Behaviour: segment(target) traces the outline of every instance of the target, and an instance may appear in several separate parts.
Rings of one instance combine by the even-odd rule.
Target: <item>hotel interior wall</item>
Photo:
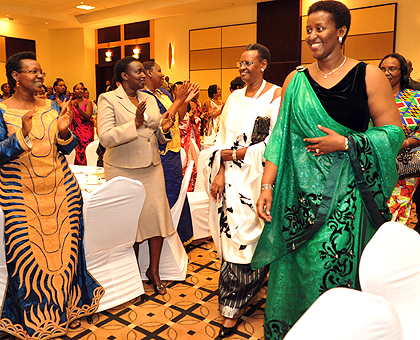
[[[44,28],[38,28],[0,20],[0,31],[2,35],[19,38],[32,39],[36,41],[37,54],[43,69],[48,75],[45,83],[52,84],[56,77],[63,77],[70,88],[79,81],[84,82],[91,92],[91,98],[95,97],[95,72],[94,29],[81,28],[75,29],[55,30]],[[189,63],[189,30],[201,28],[252,22],[256,21],[257,5],[242,7],[232,7],[225,10],[155,19],[155,59],[161,66],[164,73],[173,81],[188,77]],[[399,0],[397,11],[396,51],[404,55],[412,61],[414,66],[413,79],[420,79],[420,44],[416,44],[414,37],[420,30],[420,2],[412,0]],[[344,0],[343,2],[351,8],[363,7],[396,2],[381,0]],[[168,46],[171,42],[174,47],[175,62],[171,70],[168,69]],[[302,13],[306,13],[308,7],[315,1],[307,0],[302,0]],[[4,66],[0,64],[0,79],[5,80]],[[287,32],[273,32],[273,34],[287,34]],[[381,20],[381,18],[372,18],[372,20]]]

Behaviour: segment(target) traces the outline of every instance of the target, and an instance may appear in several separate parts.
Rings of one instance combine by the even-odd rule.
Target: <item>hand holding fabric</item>
[[[324,154],[332,153],[338,151],[345,151],[345,137],[337,133],[333,130],[322,126],[318,124],[318,129],[327,134],[326,136],[313,138],[304,138],[304,141],[312,144],[307,146],[306,149],[308,152],[313,152],[315,156],[326,155]]]

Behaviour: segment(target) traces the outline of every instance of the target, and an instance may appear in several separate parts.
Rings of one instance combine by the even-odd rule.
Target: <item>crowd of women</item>
[[[270,50],[260,44],[249,44],[237,63],[240,77],[231,83],[232,92],[225,103],[221,100],[221,88],[215,84],[208,88],[208,100],[201,106],[199,85],[188,81],[174,83],[170,93],[163,88],[164,76],[159,65],[154,62],[141,63],[131,56],[116,62],[111,90],[98,97],[97,132],[105,152],[103,160],[106,179],[123,176],[141,181],[146,189],[146,200],[140,216],[134,250],[147,239],[151,261],[145,274],[153,284],[156,293],[164,295],[167,291],[158,274],[163,239],[175,233],[170,210],[178,198],[182,177],[181,148],[185,149],[187,159],[195,157],[194,148],[207,141],[203,170],[196,168],[188,190],[193,190],[197,171],[203,171],[209,198],[209,227],[221,261],[219,284],[219,311],[223,318],[219,338],[234,334],[249,303],[269,275],[264,324],[265,339],[283,339],[291,327],[323,292],[337,286],[359,289],[358,266],[362,250],[381,224],[390,219],[409,225],[412,199],[418,183],[416,174],[398,177],[395,156],[420,146],[419,120],[420,92],[410,89],[409,67],[405,58],[396,52],[385,56],[378,67],[344,56],[342,48],[348,34],[351,20],[348,8],[339,1],[317,1],[309,7],[305,40],[316,62],[307,66],[301,66],[287,76],[282,88],[265,80],[264,75],[271,62]],[[6,64],[7,84],[3,84],[0,111],[0,206],[4,212],[6,255],[9,278],[1,311],[0,329],[20,339],[37,339],[63,336],[69,327],[78,327],[78,318],[95,313],[104,290],[87,271],[83,248],[83,224],[81,192],[64,156],[76,148],[76,164],[86,164],[85,148],[94,139],[94,105],[85,95],[84,83],[75,84],[71,97],[66,96],[66,85],[60,78],[53,85],[54,94],[43,85],[45,75],[33,52],[23,52],[10,57]],[[185,246],[193,239],[190,210],[186,199],[177,231]]]

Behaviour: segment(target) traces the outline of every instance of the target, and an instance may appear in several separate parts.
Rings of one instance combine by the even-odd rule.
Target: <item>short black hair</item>
[[[343,45],[347,37],[349,30],[350,30],[351,18],[350,10],[342,3],[338,1],[332,0],[322,0],[312,4],[309,8],[307,14],[308,16],[313,13],[320,11],[324,11],[330,13],[332,21],[334,22],[337,29],[343,27],[343,26],[347,27],[347,31],[342,40],[342,45]]]
[[[129,64],[134,61],[138,61],[139,60],[131,56],[128,56],[117,61],[117,62],[114,67],[114,74],[116,81],[122,83],[123,81],[121,74],[124,72],[127,73]]]
[[[208,87],[208,95],[210,99],[217,93],[217,84],[213,84]]]
[[[145,70],[146,71],[154,69],[152,68],[154,67],[158,64],[153,61],[145,61],[143,64],[143,66]]]
[[[388,58],[394,58],[398,60],[400,64],[401,77],[400,84],[401,90],[406,89],[409,83],[408,74],[408,67],[406,59],[400,54],[396,53],[392,53],[387,55],[380,61],[379,68],[380,68],[384,60]]]
[[[8,83],[5,83],[1,85],[1,90],[4,94],[4,88],[7,84],[8,86]]]
[[[271,55],[269,49],[265,46],[261,44],[257,43],[253,43],[255,44],[250,44],[246,47],[245,51],[256,50],[258,53],[258,57],[257,57],[260,62],[262,62],[264,59],[267,60],[267,68],[271,60]]]
[[[230,89],[233,91],[239,88],[243,88],[245,85],[245,83],[239,75],[238,77],[234,78],[230,83]]]
[[[28,51],[23,51],[25,52],[20,52],[15,54],[8,58],[7,62],[6,63],[6,75],[11,89],[14,89],[16,86],[16,81],[11,74],[14,70],[20,74],[22,65],[21,64],[21,60],[28,59],[32,60],[36,60],[36,56],[34,52]]]

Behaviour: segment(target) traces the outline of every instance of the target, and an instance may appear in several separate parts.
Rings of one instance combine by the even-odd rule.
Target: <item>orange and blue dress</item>
[[[93,314],[97,309],[104,290],[87,271],[84,255],[83,236],[82,195],[78,184],[67,163],[64,155],[70,153],[77,144],[77,139],[72,135],[67,141],[60,138],[57,121],[60,108],[47,99],[46,105],[39,108],[32,120],[32,128],[27,139],[23,138],[21,118],[28,110],[9,108],[1,102],[0,107],[0,206],[5,216],[5,248],[8,276],[8,280],[1,308],[0,329],[20,339],[49,339],[65,335],[70,324],[73,320]]]

